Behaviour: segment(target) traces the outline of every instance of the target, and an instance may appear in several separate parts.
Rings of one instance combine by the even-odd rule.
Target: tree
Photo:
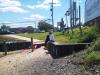
[[[10,27],[5,25],[4,23],[1,27],[1,31],[3,32],[7,31],[6,32],[10,30]]]
[[[29,33],[33,33],[34,32],[34,28],[32,26],[28,26],[27,28],[26,26],[26,31]]]
[[[43,30],[47,32],[49,30],[53,28],[53,26],[52,25],[47,23],[48,22],[42,21],[41,20],[38,24],[38,26],[39,30],[43,31]]]

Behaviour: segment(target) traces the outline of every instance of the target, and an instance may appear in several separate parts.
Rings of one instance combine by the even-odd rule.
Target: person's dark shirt
[[[47,35],[46,40],[46,42],[50,41],[50,39],[49,35]]]

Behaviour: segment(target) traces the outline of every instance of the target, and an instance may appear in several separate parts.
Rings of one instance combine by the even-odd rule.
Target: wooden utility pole
[[[72,34],[73,32],[73,12],[72,14],[73,10],[73,5],[72,7],[73,2],[74,1],[70,0],[70,23]]]
[[[51,6],[51,10],[50,8],[52,20],[53,31],[54,29],[54,4],[56,4],[52,2],[54,1],[52,0],[51,4],[50,2]]]
[[[53,10],[54,12],[53,5],[53,0],[52,1],[52,5],[51,3],[52,11],[52,23],[54,29],[54,15]]]

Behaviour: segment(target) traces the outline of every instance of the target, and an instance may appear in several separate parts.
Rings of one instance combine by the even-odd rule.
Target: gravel
[[[57,59],[53,59],[50,55],[51,54],[46,54],[47,52],[47,50],[43,50],[43,46],[42,48],[38,49],[33,52],[29,52],[32,50],[25,51],[21,53],[17,54],[10,55],[6,57],[0,58],[0,75],[100,75],[100,63],[93,64],[88,66],[89,67],[84,67],[84,61],[78,56],[83,52],[80,52],[73,56],[73,55],[68,56]],[[94,73],[95,72],[97,73]]]

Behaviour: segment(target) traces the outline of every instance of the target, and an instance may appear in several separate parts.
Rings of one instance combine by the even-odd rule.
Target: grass
[[[85,60],[87,61],[84,63],[89,64],[100,61],[100,51],[92,51],[92,52],[88,54]]]
[[[33,37],[35,39],[44,40],[46,35],[48,34],[46,33],[31,33],[29,34],[17,34],[17,35],[26,37],[30,38]]]
[[[86,66],[87,65],[92,63],[97,62],[99,61],[100,63],[100,37],[96,37],[98,38],[92,43],[90,47],[88,47],[85,51],[87,52],[85,54],[81,55],[81,59],[82,57],[85,61]]]
[[[55,39],[57,42],[70,43],[75,43],[80,42],[78,43],[83,42],[88,42],[95,38],[95,27],[82,27],[83,32],[83,36],[80,36],[80,33],[79,28],[74,28],[73,32],[74,31],[73,35],[71,32],[71,30],[68,34],[66,31],[64,35],[63,36],[61,32],[54,32]],[[46,36],[48,33],[47,32],[45,33],[38,33],[24,34],[15,34],[18,35],[28,37],[33,37],[34,39],[45,40]]]
[[[0,35],[0,40],[9,39],[11,39],[11,37],[3,36],[5,35]]]
[[[0,40],[15,40],[15,38],[6,36],[4,35],[0,35]]]
[[[16,34],[20,36],[29,37],[27,38],[33,37],[33,39],[45,40],[46,38],[46,34],[47,36],[48,32],[44,33],[37,33],[25,34]],[[56,41],[61,42],[66,42],[67,38],[67,37],[63,35],[59,32],[54,32],[55,38]]]
[[[0,42],[3,42],[4,40],[7,41],[14,41],[21,42],[25,42],[25,40],[16,39],[16,38],[8,36],[2,35],[0,35]]]

